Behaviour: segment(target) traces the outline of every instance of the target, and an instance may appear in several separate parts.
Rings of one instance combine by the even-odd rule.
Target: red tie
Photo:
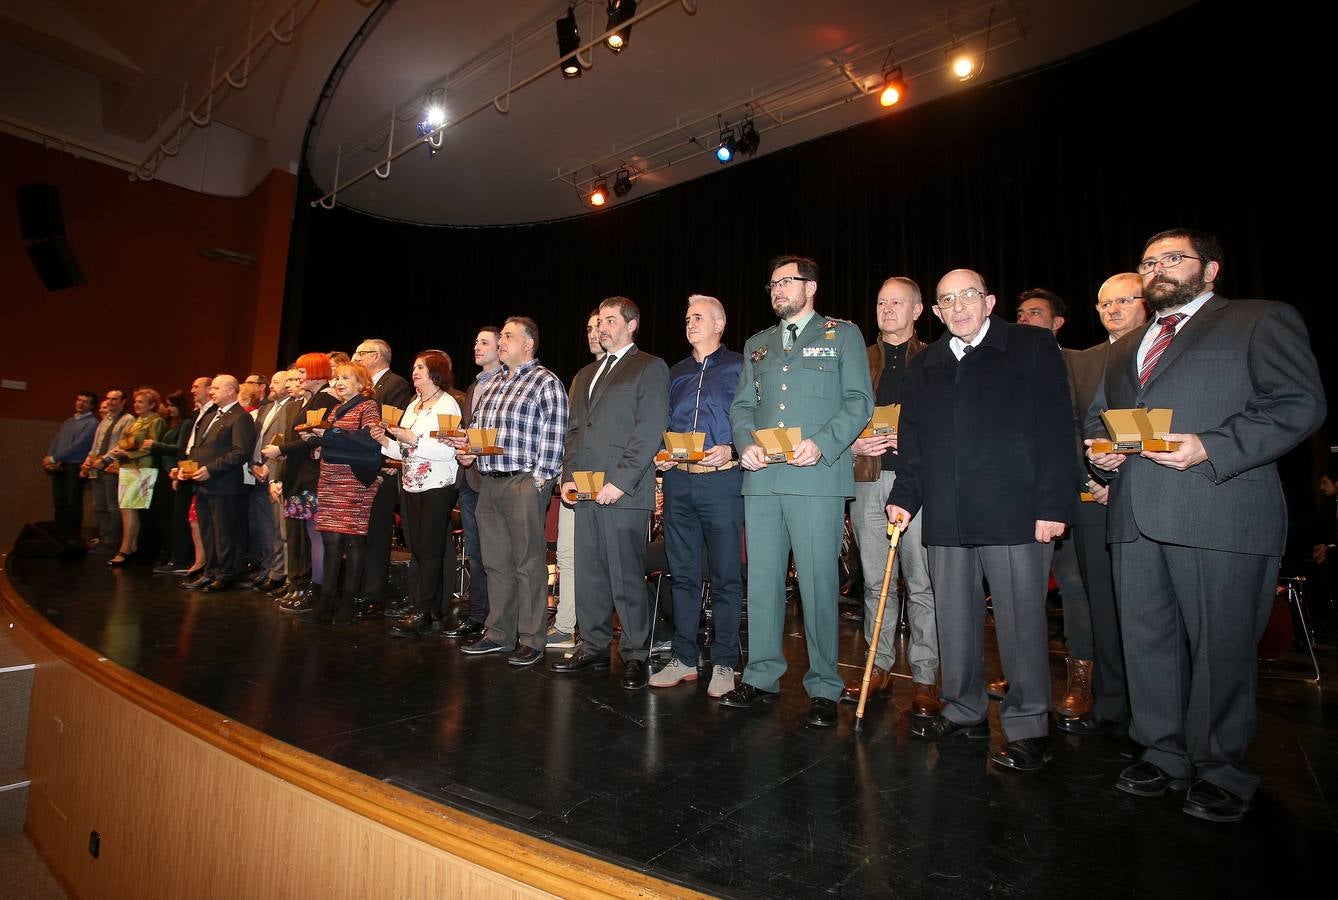
[[[1139,376],[1140,389],[1146,385],[1159,360],[1174,338],[1176,326],[1186,315],[1175,313],[1157,320],[1161,325],[1161,329],[1145,357]]]

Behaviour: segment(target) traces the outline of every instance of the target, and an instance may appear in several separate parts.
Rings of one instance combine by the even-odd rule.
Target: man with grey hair
[[[247,538],[246,499],[243,468],[248,462],[256,441],[255,424],[238,402],[239,383],[233,375],[221,374],[213,379],[209,392],[212,408],[201,416],[193,443],[183,458],[197,462],[200,466],[190,477],[197,489],[197,512],[207,560],[204,574],[185,586],[209,592],[228,590],[234,586],[241,575]]]
[[[716,699],[734,689],[739,659],[739,628],[742,606],[741,560],[743,519],[742,472],[735,454],[729,414],[743,364],[743,355],[722,346],[726,317],[723,305],[714,297],[697,294],[689,296],[684,328],[692,353],[669,369],[669,431],[703,433],[705,456],[697,461],[666,460],[655,464],[663,474],[665,547],[671,579],[674,632],[671,662],[650,677],[650,687],[663,688],[698,680],[698,632],[703,601],[703,573],[709,571],[715,634],[711,649],[712,674],[707,694]],[[705,561],[699,551],[706,546]]]

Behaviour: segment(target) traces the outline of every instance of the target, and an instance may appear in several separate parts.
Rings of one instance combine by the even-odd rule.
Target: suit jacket
[[[266,428],[265,423],[273,404],[258,408],[255,419],[257,430],[257,436],[250,462],[256,464],[264,463],[260,451],[278,437],[281,444],[283,435],[290,430],[298,409],[301,404],[290,398],[274,402],[281,404]],[[283,466],[285,457],[281,454],[267,464],[270,481],[283,482]]]
[[[653,509],[655,496],[654,455],[660,449],[668,419],[669,368],[663,360],[631,346],[609,371],[599,380],[591,397],[589,387],[603,360],[592,362],[577,373],[569,393],[570,411],[563,463],[563,481],[570,481],[572,471],[604,471],[606,483],[612,483],[625,493],[616,506],[633,509]]]
[[[735,446],[741,450],[755,443],[754,429],[799,427],[803,438],[813,440],[823,454],[814,466],[797,467],[781,463],[744,473],[742,493],[851,497],[855,488],[850,445],[872,418],[873,394],[864,342],[859,329],[848,321],[827,318],[815,311],[788,354],[784,351],[782,329],[779,323],[751,337],[745,344],[743,368],[731,411]]]
[[[217,416],[212,423],[206,425],[203,435],[197,439],[188,458],[195,460],[208,469],[210,479],[196,483],[197,491],[207,495],[233,495],[243,493],[243,466],[248,463],[255,441],[255,423],[239,403],[234,403],[232,407]]]
[[[280,447],[283,461],[283,497],[290,497],[300,492],[316,490],[319,474],[319,464],[311,456],[314,445],[303,441],[294,429],[297,424],[306,424],[306,411],[311,410],[325,410],[328,418],[328,411],[339,405],[338,399],[325,391],[319,390],[295,407]]]
[[[415,393],[411,385],[404,379],[392,371],[387,370],[374,387],[374,398],[379,405],[389,405],[404,411],[414,398]]]
[[[1264,301],[1229,301],[1215,293],[1181,328],[1160,359],[1145,387],[1139,388],[1136,353],[1147,329],[1135,330],[1110,347],[1104,377],[1087,414],[1086,434],[1106,437],[1099,415],[1102,409],[1144,407],[1173,409],[1172,432],[1199,435],[1209,459],[1185,471],[1172,470],[1136,455],[1128,457],[1112,478],[1108,518],[1108,540],[1113,543],[1134,541],[1140,534],[1161,542],[1210,549],[1275,556],[1284,552],[1286,510],[1275,460],[1317,429],[1325,417],[1326,400],[1306,330],[1298,313],[1288,305]]]
[[[885,365],[885,342],[880,338],[866,348],[869,365],[871,386],[876,406],[878,385]],[[854,455],[854,477],[856,481],[865,482],[877,481],[882,471],[882,457]],[[907,342],[905,363],[909,366],[911,359],[927,346],[913,332]]]
[[[1111,344],[1108,340],[1084,350],[1061,349],[1068,374],[1076,427],[1077,470],[1076,475],[1077,490],[1084,491],[1088,480],[1094,478],[1102,483],[1108,480],[1107,474],[1089,467],[1085,454],[1086,448],[1083,442],[1083,427],[1093,398],[1097,391],[1104,372],[1106,360]],[[1104,524],[1106,513],[1105,507],[1094,502],[1079,502],[1076,524],[1093,525]]]
[[[983,341],[959,363],[950,347],[950,332],[928,347],[909,367],[900,421],[898,470],[889,501],[915,514],[924,505],[923,542],[939,546],[1018,545],[1034,542],[1036,520],[1072,522],[1076,514],[1074,442],[1075,429],[1067,378],[1058,346],[1048,329],[1009,324],[993,315]]]

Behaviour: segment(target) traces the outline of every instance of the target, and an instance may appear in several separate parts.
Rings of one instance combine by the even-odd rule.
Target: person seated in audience
[[[119,441],[108,453],[119,462],[118,504],[120,509],[122,538],[118,552],[106,563],[112,567],[123,567],[137,551],[141,525],[140,511],[149,509],[158,476],[157,463],[150,450],[142,445],[147,441],[156,441],[166,431],[166,425],[158,410],[161,401],[158,392],[151,388],[140,388],[133,393],[134,420],[125,430]]]

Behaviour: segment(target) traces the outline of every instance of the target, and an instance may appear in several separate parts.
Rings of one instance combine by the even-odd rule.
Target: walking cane
[[[889,546],[872,634],[869,643],[861,686],[860,697],[855,715],[854,729],[857,734],[862,731],[864,711],[868,696],[872,669],[881,632],[888,594],[891,582],[896,550],[901,534],[901,526],[889,522],[888,529]]]

